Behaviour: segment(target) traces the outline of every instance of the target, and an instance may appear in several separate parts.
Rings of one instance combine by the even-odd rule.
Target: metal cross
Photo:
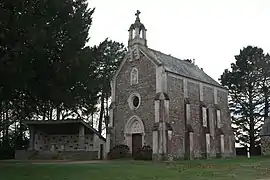
[[[137,11],[135,15],[137,16],[137,17],[138,19],[141,12],[138,10]]]

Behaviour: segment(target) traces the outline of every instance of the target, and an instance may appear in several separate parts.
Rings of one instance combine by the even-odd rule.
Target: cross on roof
[[[138,10],[137,11],[135,14],[137,17],[138,19],[141,12]]]

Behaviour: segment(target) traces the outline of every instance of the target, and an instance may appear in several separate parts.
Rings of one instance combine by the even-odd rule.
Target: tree
[[[262,110],[267,103],[263,97],[268,98],[268,94],[269,90],[267,82],[269,82],[269,75],[267,71],[263,66],[269,63],[265,60],[267,59],[262,49],[257,47],[247,46],[241,50],[239,55],[235,56],[236,62],[231,64],[231,70],[226,69],[221,77],[221,83],[229,89],[229,103],[232,114],[232,122],[236,127],[236,137],[242,145],[247,146],[249,145],[251,154],[252,156],[254,154],[255,148],[259,143],[259,131],[261,130],[262,118],[266,114],[262,114]],[[263,113],[268,113],[266,109]]]
[[[268,53],[263,57],[265,58],[261,58],[256,61],[256,67],[258,68],[258,72],[261,77],[261,79],[258,85],[259,85],[259,88],[262,95],[263,96],[261,100],[262,101],[262,105],[260,113],[264,113],[263,114],[264,119],[268,117],[269,115],[269,105],[270,87],[270,70],[269,72],[270,64],[270,57]]]
[[[3,140],[10,144],[11,138],[8,137],[12,127],[19,127],[20,131],[24,131],[22,123],[24,119],[53,119],[53,115],[56,115],[55,119],[62,119],[69,116],[71,111],[75,113],[76,117],[82,116],[82,113],[93,111],[98,98],[99,86],[97,82],[97,66],[92,65],[95,57],[91,48],[84,46],[89,39],[89,29],[92,23],[92,16],[94,9],[88,8],[87,0],[60,0],[56,1],[40,0],[25,1],[17,0],[2,0],[0,3],[0,103],[0,134],[4,134]]]
[[[57,117],[59,117],[61,111],[66,108],[69,109],[78,103],[78,92],[86,89],[81,87],[83,83],[77,83],[82,80],[79,73],[87,73],[82,70],[89,70],[79,65],[86,63],[81,61],[86,61],[81,54],[85,54],[85,44],[88,40],[88,34],[92,21],[92,15],[95,9],[89,9],[86,0],[66,0],[54,1],[36,0],[30,1],[6,0],[1,3],[1,12],[5,12],[1,22],[1,31],[0,66],[0,78],[1,90],[0,95],[1,99],[8,98],[12,100],[19,97],[25,100],[28,108],[30,107],[35,108],[31,111],[50,111],[55,108],[58,110]],[[89,58],[90,62],[94,58]]]
[[[100,82],[100,110],[99,119],[98,130],[101,135],[102,132],[102,125],[106,116],[108,119],[109,100],[110,95],[111,97],[110,81],[112,77],[115,73],[126,53],[126,49],[122,43],[117,42],[110,40],[107,38],[97,46],[92,47],[97,55],[97,59],[96,59],[99,65],[98,68],[99,76],[98,78]]]

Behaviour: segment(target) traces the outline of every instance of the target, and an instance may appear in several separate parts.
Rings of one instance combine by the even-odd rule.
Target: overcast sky
[[[186,58],[195,59],[195,63],[205,71],[209,75],[217,80],[226,68],[229,68],[231,63],[234,62],[234,55],[239,54],[240,49],[248,45],[258,46],[270,53],[270,0],[165,0],[89,0],[89,5],[96,8],[93,18],[93,24],[90,31],[90,45],[98,44],[107,37],[115,41],[119,41],[127,45],[128,37],[128,28],[135,20],[135,13],[137,9],[141,11],[140,18],[147,30],[147,35],[148,47],[176,57],[182,59]]]

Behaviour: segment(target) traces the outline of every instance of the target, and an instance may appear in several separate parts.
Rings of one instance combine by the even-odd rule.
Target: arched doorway
[[[125,142],[129,147],[132,154],[133,155],[135,155],[139,148],[143,146],[144,142],[145,131],[143,122],[142,121],[138,116],[132,116],[127,122],[125,126]]]

